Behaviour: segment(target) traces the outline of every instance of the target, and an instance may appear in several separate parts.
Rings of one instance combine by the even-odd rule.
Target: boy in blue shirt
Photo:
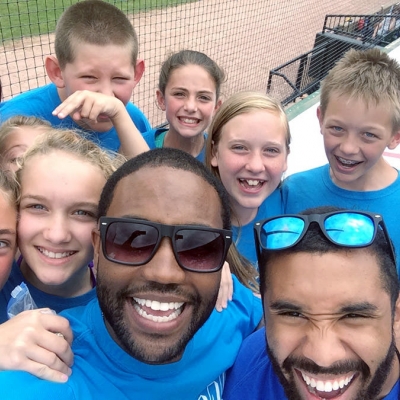
[[[144,70],[144,61],[137,59],[138,51],[138,42],[136,32],[124,13],[114,6],[100,0],[89,0],[77,3],[67,8],[58,21],[55,36],[55,56],[48,56],[45,61],[45,68],[52,83],[21,94],[10,100],[0,104],[0,123],[15,115],[35,116],[49,121],[54,127],[71,128],[83,128],[87,133],[89,138],[104,148],[118,152],[120,145],[120,140],[110,118],[106,115],[101,115],[94,121],[87,119],[74,120],[71,116],[62,119],[51,113],[74,92],[86,90],[118,98],[125,106],[128,113],[139,131],[144,132],[150,129],[149,121],[140,110],[130,102],[133,90],[141,78]]]
[[[317,112],[329,164],[290,176],[284,181],[283,188],[285,213],[296,213],[306,208],[327,205],[331,205],[351,209],[358,209],[381,213],[384,217],[398,254],[400,254],[400,216],[397,205],[400,198],[400,178],[397,170],[389,165],[382,156],[386,148],[395,149],[400,141],[400,65],[385,53],[377,49],[371,49],[366,51],[349,50],[330,72],[322,84],[319,106]],[[399,257],[397,263],[399,269]]]

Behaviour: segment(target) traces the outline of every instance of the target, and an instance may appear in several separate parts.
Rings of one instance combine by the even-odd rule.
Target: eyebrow
[[[378,311],[378,307],[371,303],[367,302],[359,302],[361,303],[356,303],[341,307],[335,314],[356,313],[374,313]],[[278,300],[270,304],[269,308],[276,311],[290,310],[300,312],[304,311],[303,308],[288,301],[282,300]]]
[[[188,92],[189,90],[187,88],[181,87],[173,87],[170,89],[175,90],[179,90]],[[207,90],[203,89],[205,90],[200,90],[196,92],[199,93],[203,93],[212,94],[215,92]]]
[[[120,217],[116,217],[114,218],[119,218],[136,219],[144,222],[157,223],[163,224],[163,223],[161,222],[151,220],[133,215],[124,215]],[[222,228],[217,228],[201,223],[196,223],[186,222],[188,223],[180,224],[165,224],[163,225],[175,225],[173,226],[186,225],[200,226],[202,227],[214,229],[224,229]],[[109,216],[113,218],[115,217]]]
[[[7,229],[0,229],[0,235],[8,235],[6,234],[12,235],[16,235],[16,231],[15,230]]]

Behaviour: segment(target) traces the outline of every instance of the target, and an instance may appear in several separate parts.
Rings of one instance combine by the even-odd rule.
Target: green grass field
[[[77,0],[0,0],[0,39],[3,43],[11,39],[18,39],[25,36],[33,36],[54,31],[56,22],[58,18],[65,8],[77,2]],[[197,0],[105,0],[108,2],[115,5],[125,13],[130,14],[142,11],[147,11],[156,8],[162,8],[195,1]]]

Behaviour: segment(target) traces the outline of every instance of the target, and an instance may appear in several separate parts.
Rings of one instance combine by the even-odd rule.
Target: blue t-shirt
[[[232,226],[233,234],[233,240],[240,254],[246,257],[255,267],[258,270],[257,258],[255,245],[254,232],[254,223],[263,219],[283,214],[283,210],[282,197],[280,189],[278,187],[260,206],[256,216],[252,222],[240,227]]]
[[[163,400],[167,399],[184,400],[220,400],[225,382],[225,371],[232,366],[244,338],[251,334],[260,322],[262,315],[261,301],[233,277],[234,287],[233,300],[221,314],[214,310],[209,318],[189,342],[181,359],[173,363],[161,365],[152,365],[143,363],[133,358],[115,343],[108,332],[97,300],[91,301],[87,306],[68,310],[62,314],[70,320],[74,336],[72,348],[75,355],[72,374],[67,383],[63,384],[44,381],[25,372],[9,371],[0,372],[0,397],[9,400],[31,399],[84,400],[112,399],[125,400],[130,399]]]
[[[383,217],[396,251],[398,272],[400,272],[400,213],[398,209],[398,205],[400,197],[400,176],[390,185],[380,190],[372,191],[352,191],[341,188],[334,184],[330,176],[329,168],[329,164],[320,167],[299,173],[290,176],[284,180],[282,187],[284,206],[285,213],[289,214],[301,212],[308,208],[312,208],[322,206],[332,206],[354,210],[361,210],[373,212],[381,214]]]
[[[57,313],[69,308],[85,305],[96,297],[96,289],[94,288],[85,294],[71,298],[65,298],[43,292],[32,285],[25,279],[16,261],[14,261],[10,275],[2,290],[0,292],[0,324],[8,320],[7,311],[7,305],[11,297],[11,293],[15,287],[19,285],[23,282],[25,282],[34,301],[38,308],[42,308],[47,307],[53,310]]]
[[[15,115],[34,116],[48,121],[53,127],[58,128],[83,130],[69,115],[64,119],[60,119],[56,116],[52,115],[52,111],[61,104],[56,85],[52,83],[47,85],[25,92],[7,101],[0,104],[0,124]],[[119,150],[120,143],[115,127],[106,132],[84,131],[87,137],[101,147],[115,152]],[[147,119],[144,115],[133,103],[129,102],[126,106],[129,115],[139,131],[143,133],[151,129],[150,125]]]
[[[264,327],[247,338],[243,343],[234,365],[227,373],[227,379],[223,396],[223,400],[287,400],[283,387],[274,371],[270,360],[266,352],[266,346],[265,329]],[[399,400],[400,390],[398,380],[391,391],[383,400]]]
[[[168,128],[155,128],[143,133],[143,136],[150,149],[158,148],[162,148],[163,147],[164,137],[166,133],[167,131],[168,133]],[[195,158],[201,162],[204,163],[205,159],[205,145],[204,145],[202,150],[201,151]],[[207,133],[204,133],[204,138],[206,142],[207,137]]]

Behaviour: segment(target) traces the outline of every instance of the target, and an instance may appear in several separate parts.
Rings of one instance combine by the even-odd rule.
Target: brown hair
[[[138,41],[136,33],[132,25],[124,13],[116,7],[104,1],[98,0],[86,0],[72,5],[66,9],[59,19],[57,23],[55,34],[55,52],[61,69],[65,68],[66,64],[74,62],[76,47],[81,43],[87,43],[102,46],[108,45],[131,46],[132,50],[131,58],[133,66],[136,66],[138,51]]]
[[[328,106],[329,100],[333,94],[340,96],[348,96],[349,98],[362,99],[368,104],[372,104],[377,105],[385,102],[388,106],[392,107],[393,113],[392,121],[393,127],[393,132],[400,128],[400,66],[398,62],[379,49],[374,48],[362,51],[351,49],[340,59],[321,84],[320,101],[320,110],[323,118]]]
[[[196,65],[202,67],[210,76],[215,83],[216,91],[216,100],[218,100],[222,83],[225,81],[225,72],[217,65],[218,64],[205,54],[197,51],[189,50],[182,50],[172,54],[163,62],[160,73],[158,87],[162,94],[164,95],[167,84],[173,71],[183,66],[190,65]]]

